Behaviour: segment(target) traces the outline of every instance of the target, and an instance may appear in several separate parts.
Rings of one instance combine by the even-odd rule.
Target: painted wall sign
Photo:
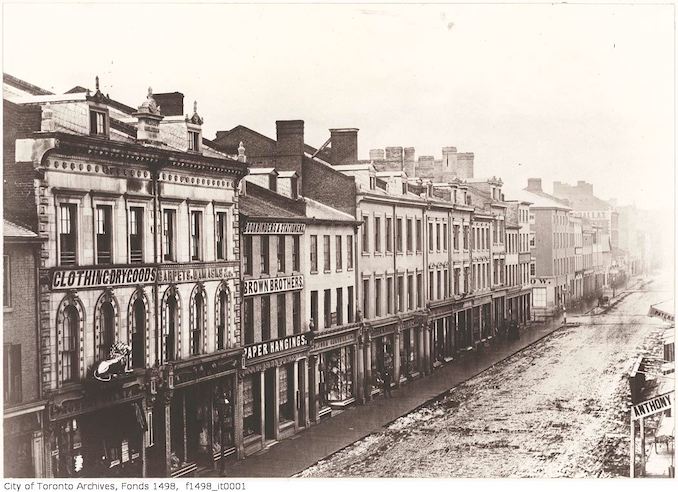
[[[254,295],[267,294],[285,291],[302,289],[304,285],[304,279],[303,275],[295,275],[293,276],[248,280],[243,281],[243,296]]]
[[[224,265],[200,265],[196,266],[188,265],[183,266],[174,266],[171,268],[161,268],[158,273],[158,281],[162,283],[176,283],[212,280],[226,279],[234,277],[235,273],[232,268]]]
[[[666,410],[672,407],[672,400],[674,391],[669,392],[645,401],[633,406],[632,411],[632,418],[635,420]]]
[[[308,345],[308,341],[304,335],[299,334],[279,339],[262,342],[247,346],[244,349],[244,355],[246,360],[284,352],[289,350]]]
[[[88,288],[150,283],[155,281],[156,277],[156,271],[154,267],[121,267],[119,268],[87,268],[71,270],[57,270],[53,271],[51,279],[51,290]]]
[[[243,234],[303,234],[305,231],[305,223],[267,223],[249,222],[244,226]]]

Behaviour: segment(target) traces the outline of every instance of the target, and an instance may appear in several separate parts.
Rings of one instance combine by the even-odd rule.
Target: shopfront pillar
[[[187,461],[188,453],[187,427],[186,410],[186,392],[185,390],[181,392],[182,416],[182,423],[183,431],[182,429],[183,436],[182,434],[183,439],[182,443],[183,447],[183,456],[184,461]]]
[[[365,367],[365,376],[364,383],[365,399],[366,401],[371,400],[372,379],[373,377],[371,369],[371,341],[368,336],[365,345],[364,355]]]
[[[243,383],[242,374],[238,373],[234,390],[235,401],[233,402],[234,408],[233,424],[234,440],[236,451],[236,458],[239,460],[244,458],[243,421]]]
[[[141,449],[141,464],[142,470],[141,477],[146,479],[147,475],[147,448],[149,444],[148,441],[149,432],[145,431],[142,427],[141,431],[142,433],[142,438],[141,440],[142,444]],[[145,420],[147,417],[147,412],[146,401],[142,399],[141,406],[144,418]],[[151,425],[147,420],[146,425]]]
[[[280,420],[279,416],[280,404],[279,398],[280,386],[280,374],[279,376],[280,366],[275,366],[271,371],[273,375],[273,400],[271,403],[273,407],[271,414],[273,420],[271,424],[273,428],[273,437],[276,441],[280,440],[280,426],[279,424]]]
[[[399,325],[395,331],[393,337],[394,342],[393,343],[393,379],[397,387],[401,386],[400,385],[400,375],[401,371],[400,356],[400,341],[402,336],[401,331],[402,326]]]
[[[33,454],[33,469],[35,473],[35,478],[41,478],[45,476],[44,457],[43,453],[44,447],[44,443],[43,434],[42,430],[38,430],[33,432],[32,442]]]
[[[265,372],[260,370],[259,374],[260,382],[259,386],[260,394],[259,398],[260,412],[260,425],[261,443],[263,447],[266,439],[266,414],[268,405],[273,404],[273,402],[267,402],[265,395]]]
[[[426,339],[425,326],[427,325],[421,325],[417,331],[416,336],[418,340],[417,346],[418,354],[418,358],[419,362],[418,367],[419,372],[423,374],[428,374],[427,369],[428,364],[426,360],[426,346],[425,337]]]
[[[365,400],[364,383],[365,379],[364,372],[364,357],[363,353],[364,349],[364,345],[361,340],[356,346],[354,353],[354,367],[355,372],[354,387],[356,390],[356,399],[359,404],[364,404]]]
[[[310,407],[309,394],[310,396],[309,387],[309,359],[303,359],[301,362],[301,368],[303,372],[303,386],[301,394],[302,399],[301,404],[303,409],[304,421],[304,427],[307,428],[310,426],[309,408]]]
[[[166,397],[164,403],[165,427],[165,476],[171,476],[171,454],[172,450],[171,448],[172,444],[171,435],[172,428],[171,427],[171,397]]]
[[[309,414],[310,421],[315,423],[319,421],[318,414],[319,411],[317,394],[318,390],[318,383],[317,379],[318,369],[318,355],[310,355],[308,386],[309,385]]]

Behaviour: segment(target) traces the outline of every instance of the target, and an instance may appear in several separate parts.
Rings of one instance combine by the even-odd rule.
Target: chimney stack
[[[138,108],[137,112],[131,115],[137,118],[137,140],[146,143],[158,143],[160,139],[159,123],[163,118],[159,108],[153,96],[152,90],[149,86],[147,98]]]
[[[404,150],[404,164],[403,169],[408,176],[412,178],[415,176],[415,147],[405,147]]]
[[[304,120],[280,120],[276,122],[276,169],[284,171],[295,171],[299,177],[299,189],[303,191],[303,175],[302,170],[304,155]]]
[[[154,94],[154,98],[163,116],[184,116],[184,108],[183,103],[184,95],[179,92],[172,92],[170,93],[162,93]]]
[[[343,128],[339,129],[330,129],[331,151],[331,163],[336,165],[349,164],[356,164],[358,157],[358,129],[354,128]]]
[[[529,191],[533,191],[542,192],[542,182],[541,178],[528,178],[528,183],[527,190]]]
[[[371,149],[369,152],[369,159],[373,161],[376,160],[384,160],[385,156],[384,149]]]

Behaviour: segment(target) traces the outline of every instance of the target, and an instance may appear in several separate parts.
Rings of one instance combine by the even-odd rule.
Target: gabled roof
[[[507,193],[512,199],[525,202],[531,202],[530,209],[555,209],[569,211],[572,209],[562,201],[544,192],[539,192],[529,191],[526,189],[521,189],[517,190],[509,190]]]
[[[37,95],[51,95],[55,93],[49,91],[29,83],[6,73],[3,73],[3,83],[22,89],[30,94]]]
[[[3,218],[3,236],[6,238],[23,238],[30,239],[39,237],[36,233],[28,229],[18,225]]]
[[[279,207],[262,198],[247,194],[249,195],[241,195],[239,199],[240,213],[250,218],[289,219],[303,219],[304,215],[297,214],[290,210]]]

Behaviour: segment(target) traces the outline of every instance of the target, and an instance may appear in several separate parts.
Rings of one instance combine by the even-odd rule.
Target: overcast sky
[[[4,72],[59,93],[79,84],[93,89],[95,75],[100,75],[102,92],[135,107],[143,101],[148,85],[156,92],[182,91],[188,112],[194,98],[205,121],[204,135],[212,139],[216,131],[242,124],[275,138],[276,119],[304,119],[307,142],[318,147],[329,137],[328,128],[359,127],[359,156],[367,159],[369,149],[388,146],[414,146],[418,155],[440,155],[442,146],[456,146],[459,151],[475,152],[476,177],[501,176],[509,187],[524,187],[528,177],[541,177],[550,193],[553,180],[593,182],[595,194],[648,208],[672,208],[674,191],[674,39],[672,6],[534,5],[276,5],[4,5]]]

